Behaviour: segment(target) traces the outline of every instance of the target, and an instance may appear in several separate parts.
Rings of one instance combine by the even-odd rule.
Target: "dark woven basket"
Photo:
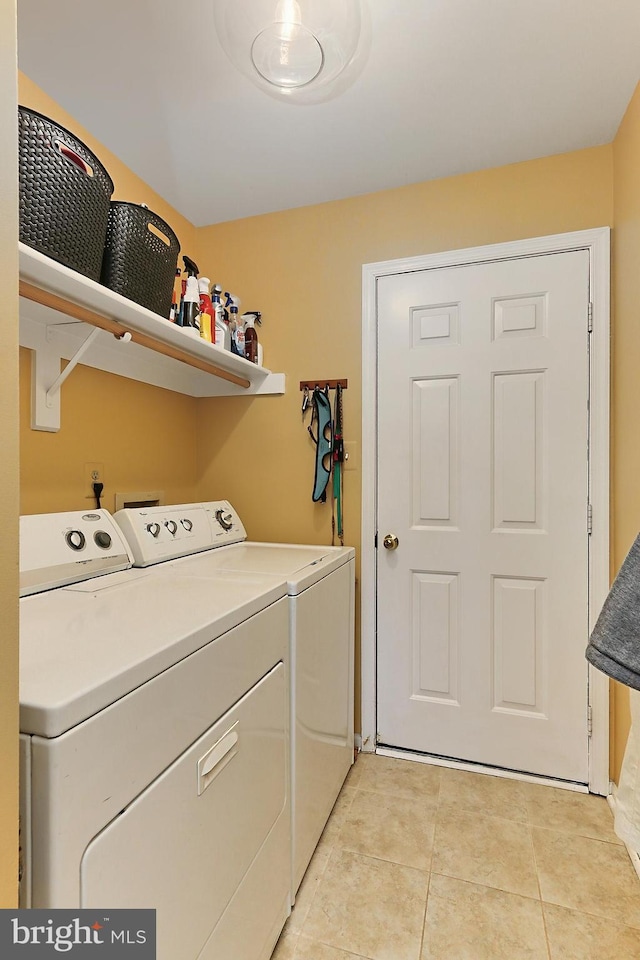
[[[163,317],[168,318],[172,301],[172,296],[180,245],[174,232],[161,218],[143,205],[114,201],[110,205],[106,243],[102,268],[101,281],[104,285]],[[151,228],[163,235],[169,243],[164,242]]]
[[[111,178],[96,156],[71,132],[38,112],[18,106],[19,143],[19,184],[20,240],[59,262],[95,280],[99,280],[106,232],[110,198],[114,188]]]

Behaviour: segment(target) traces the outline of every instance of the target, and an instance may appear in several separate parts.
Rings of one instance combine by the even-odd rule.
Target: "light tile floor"
[[[611,812],[605,799],[544,786],[361,753],[347,779],[300,888],[294,908],[271,960],[556,960],[640,960],[640,882],[624,847],[613,832]]]

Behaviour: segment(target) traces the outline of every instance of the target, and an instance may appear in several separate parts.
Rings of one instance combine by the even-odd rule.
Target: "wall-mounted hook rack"
[[[300,381],[300,391],[307,389],[311,391],[316,387],[323,389],[327,388],[334,389],[339,386],[343,389],[347,389],[348,385],[348,379],[334,379],[326,380],[320,379],[318,380],[310,380]]]

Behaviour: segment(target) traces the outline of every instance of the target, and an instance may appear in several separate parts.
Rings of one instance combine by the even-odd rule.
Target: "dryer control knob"
[[[186,518],[185,518],[181,520],[181,524],[186,531],[189,532],[191,531],[193,527],[193,523],[190,519]]]
[[[146,528],[148,532],[153,536],[151,537],[157,538],[160,532],[160,525],[157,523],[149,523]]]
[[[172,520],[167,520],[169,521],[165,521],[165,525],[169,532],[174,536],[177,531],[177,526],[176,522]]]
[[[108,532],[104,531],[97,531],[94,535],[94,540],[97,545],[101,548],[105,549],[109,549],[112,543],[112,539]]]
[[[86,542],[84,534],[79,530],[72,530],[67,533],[65,538],[67,543],[73,550],[78,551],[83,549]]]
[[[230,530],[233,525],[233,517],[229,512],[225,515],[222,509],[218,509],[215,513],[215,517],[218,522],[222,528],[226,531]]]

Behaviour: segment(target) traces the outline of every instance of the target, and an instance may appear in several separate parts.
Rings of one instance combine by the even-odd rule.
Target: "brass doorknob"
[[[383,546],[388,550],[394,550],[398,548],[399,542],[398,537],[392,534],[386,534],[383,540]]]

